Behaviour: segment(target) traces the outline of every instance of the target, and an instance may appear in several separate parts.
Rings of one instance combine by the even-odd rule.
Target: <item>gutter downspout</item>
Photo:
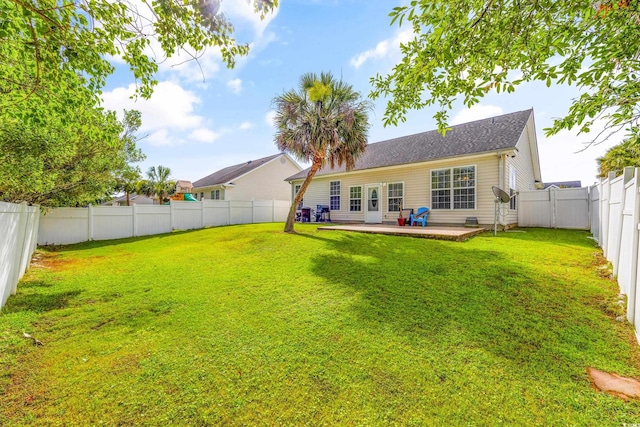
[[[500,189],[504,189],[505,174],[506,164],[506,158],[507,154],[502,151],[498,152],[499,157],[498,174],[499,172],[498,186]],[[505,227],[506,225],[504,220],[504,216],[501,202],[498,207],[499,214],[498,219],[499,224]]]

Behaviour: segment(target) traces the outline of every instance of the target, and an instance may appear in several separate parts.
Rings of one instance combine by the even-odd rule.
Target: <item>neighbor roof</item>
[[[191,181],[185,180],[177,180],[176,183],[178,185],[182,188],[184,189],[193,187],[193,183],[192,185]]]
[[[546,189],[550,187],[550,186],[554,186],[560,188],[582,188],[581,181],[577,180],[579,181],[572,181],[554,182],[544,183],[544,189]]]
[[[452,126],[444,137],[436,130],[421,133],[370,144],[369,143],[364,153],[356,162],[355,167],[351,170],[360,170],[414,163],[493,151],[510,149],[515,148],[517,143],[525,128],[527,121],[534,110],[530,109],[495,117]],[[331,169],[328,165],[317,172],[316,176],[338,173],[347,171],[344,166]],[[299,179],[306,177],[308,169],[287,178],[287,181]]]
[[[195,188],[211,186],[223,184],[228,184],[235,179],[259,167],[280,156],[284,155],[284,153],[280,153],[275,155],[270,156],[255,160],[250,160],[246,162],[239,164],[227,167],[205,177],[193,182],[193,187]]]

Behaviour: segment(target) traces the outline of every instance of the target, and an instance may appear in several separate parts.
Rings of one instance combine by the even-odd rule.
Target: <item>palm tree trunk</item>
[[[314,156],[313,164],[308,173],[306,178],[297,194],[295,196],[292,204],[289,211],[286,223],[285,224],[284,232],[289,233],[295,233],[294,227],[295,219],[295,215],[298,205],[303,198],[305,192],[316,172],[321,168],[322,164],[322,156]]]

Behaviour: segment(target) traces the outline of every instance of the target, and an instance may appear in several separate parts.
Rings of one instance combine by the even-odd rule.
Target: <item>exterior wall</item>
[[[224,200],[291,200],[291,189],[289,184],[284,180],[288,177],[298,173],[301,169],[298,165],[291,161],[288,156],[280,156],[265,164],[236,179],[232,180],[233,186],[225,186],[224,190]],[[211,190],[222,189],[221,185],[202,187],[194,188],[193,192],[197,194],[199,200],[202,191],[205,199],[211,199]]]
[[[291,200],[291,193],[290,186],[284,179],[297,173],[302,169],[294,163],[286,156],[281,156],[233,181],[235,186],[226,190],[225,198],[228,200],[269,200],[273,199],[280,200]]]
[[[537,144],[532,144],[531,138],[535,138],[535,129],[533,129],[533,117],[531,117],[516,146],[518,150],[515,157],[506,156],[502,189],[509,192],[510,166],[514,167],[516,171],[516,191],[524,191],[535,190],[534,186],[535,182],[535,175],[533,167],[533,157],[532,150],[537,150]],[[516,202],[516,209],[510,209],[508,204],[501,205],[502,222],[505,224],[513,224],[518,223],[518,213],[517,208],[518,204]]]
[[[341,181],[340,191],[341,201],[340,210],[331,211],[331,221],[364,222],[365,184],[382,183],[382,222],[395,222],[399,212],[388,212],[388,183],[404,182],[403,207],[415,209],[425,205],[431,209],[429,219],[429,224],[463,224],[468,216],[477,217],[480,224],[492,224],[494,216],[494,198],[491,187],[498,184],[498,157],[497,152],[480,156],[474,156],[386,168],[363,171],[356,171],[338,175],[315,177],[304,194],[303,206],[315,209],[318,204],[329,205],[329,186],[331,181]],[[431,208],[431,170],[445,168],[472,165],[476,166],[476,209],[437,210]],[[363,192],[362,212],[349,212],[349,186],[361,185]],[[292,185],[300,184],[303,180],[295,180]]]

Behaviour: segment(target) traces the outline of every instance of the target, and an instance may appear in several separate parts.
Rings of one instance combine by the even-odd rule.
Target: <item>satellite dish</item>
[[[495,197],[494,222],[493,235],[497,236],[498,220],[500,210],[499,203],[506,203],[510,202],[511,198],[508,193],[501,189],[493,185],[492,190]]]
[[[492,190],[497,200],[498,199],[499,199],[501,203],[508,203],[510,200],[510,195],[503,190],[493,185]]]

